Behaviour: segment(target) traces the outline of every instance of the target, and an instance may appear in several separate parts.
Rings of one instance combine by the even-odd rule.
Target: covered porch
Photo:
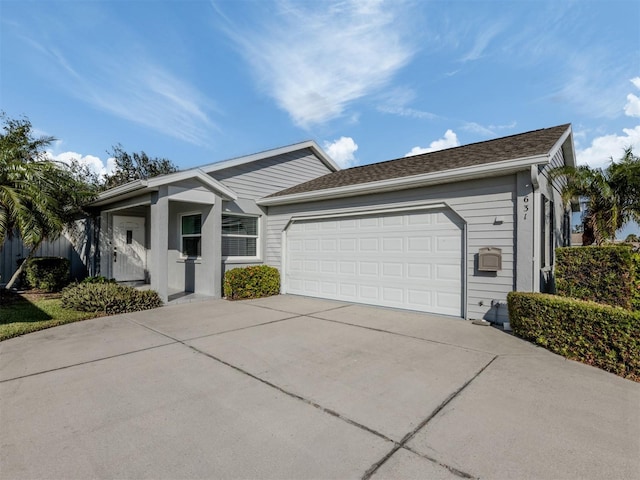
[[[172,302],[190,301],[199,298],[219,298],[222,292],[221,277],[221,222],[222,200],[236,200],[235,193],[202,171],[196,169],[144,180],[139,180],[106,192],[92,205],[99,208],[100,221],[98,274],[117,281],[137,286],[146,285],[157,292],[165,303]]]

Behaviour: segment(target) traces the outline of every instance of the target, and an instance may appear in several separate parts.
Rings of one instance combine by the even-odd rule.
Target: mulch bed
[[[24,301],[35,302],[41,300],[60,298],[60,292],[47,292],[35,289],[24,290],[7,290],[3,288],[0,291],[0,306],[5,305],[10,305],[17,302]]]

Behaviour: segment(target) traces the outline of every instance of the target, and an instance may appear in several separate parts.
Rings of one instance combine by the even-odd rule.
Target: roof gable
[[[449,171],[460,171],[471,168],[481,168],[486,165],[515,160],[547,156],[555,148],[561,148],[558,144],[570,131],[570,123],[557,126],[514,135],[434,152],[351,168],[332,173],[275,193],[266,198],[282,197],[299,194],[305,194],[322,190],[330,190],[370,183],[384,182],[407,177],[436,175]]]
[[[199,167],[199,169],[209,174],[218,171],[232,167],[243,165],[262,160],[267,158],[279,156],[296,151],[307,149],[311,150],[321,162],[325,164],[328,168],[334,172],[341,169],[313,140],[306,141],[253,154],[217,162]]]
[[[211,191],[219,195],[224,199],[229,200],[234,200],[238,198],[235,192],[199,169],[194,169],[181,171],[141,180],[137,180],[102,192],[98,195],[97,199],[90,203],[91,206],[101,206],[152,191],[156,191],[162,186],[170,185],[189,180],[195,180]]]

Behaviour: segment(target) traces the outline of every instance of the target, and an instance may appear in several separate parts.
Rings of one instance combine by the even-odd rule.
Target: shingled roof
[[[272,194],[268,198],[316,191],[411,176],[445,171],[459,168],[476,166],[515,159],[546,155],[570,127],[570,123],[557,126],[528,132],[438,151],[341,170]]]

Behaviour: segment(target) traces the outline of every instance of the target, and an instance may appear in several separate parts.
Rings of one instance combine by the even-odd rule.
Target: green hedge
[[[116,280],[112,278],[110,279],[107,278],[103,276],[91,276],[83,279],[80,283],[87,284],[93,284],[116,283]]]
[[[102,312],[109,314],[125,313],[150,309],[162,306],[163,302],[155,291],[151,290],[140,291],[128,286],[121,285],[114,283],[77,283],[66,288],[62,291],[61,302],[64,308],[88,312]]]
[[[565,357],[585,363],[636,381],[640,381],[640,312],[632,312],[621,308],[545,294],[517,292],[511,292],[507,297],[511,327],[517,336],[533,342]]]
[[[70,283],[70,260],[60,257],[35,257],[28,260],[24,271],[26,282],[30,287],[48,292],[53,292],[58,291]]]
[[[640,308],[640,272],[637,268],[640,264],[640,254],[636,252],[628,245],[570,247],[556,249],[556,262],[555,271],[556,293],[561,296],[593,301],[609,305],[617,306],[627,309]]]
[[[224,278],[224,294],[227,299],[234,299],[256,298],[280,294],[280,276],[277,268],[265,265],[259,265],[232,269],[226,272]]]

